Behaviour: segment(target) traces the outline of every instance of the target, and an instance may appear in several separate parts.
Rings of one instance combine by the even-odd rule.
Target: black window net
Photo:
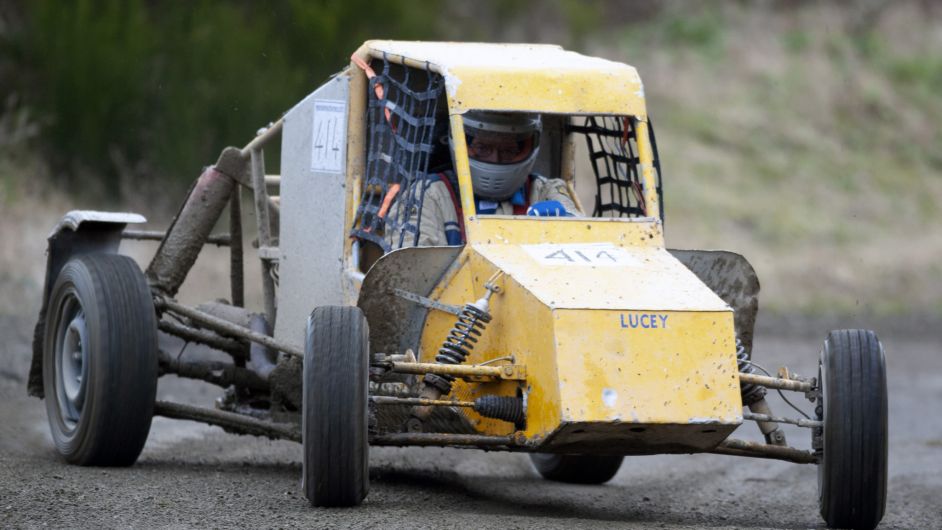
[[[377,244],[386,252],[396,248],[417,245],[424,197],[427,185],[413,185],[427,182],[430,158],[436,149],[436,124],[447,126],[447,122],[437,123],[438,108],[444,85],[443,77],[426,69],[416,69],[390,63],[385,57],[382,61],[373,61],[372,68],[378,72],[370,80],[368,95],[368,151],[366,172],[361,193],[361,199],[353,224],[351,235]]]
[[[592,217],[644,217],[646,214],[637,147],[635,118],[614,116],[587,116],[581,124],[575,119],[576,123],[570,126],[570,132],[585,134],[590,160],[596,179],[597,192]],[[662,219],[664,215],[660,165],[654,135],[653,125],[648,122],[653,154],[653,164],[656,176],[656,188]]]

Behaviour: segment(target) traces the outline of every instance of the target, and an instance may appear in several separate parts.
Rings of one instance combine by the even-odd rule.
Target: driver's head
[[[541,119],[537,114],[470,111],[463,116],[472,181],[475,195],[488,199],[500,201],[508,199],[525,183],[535,162],[539,147],[541,131]]]

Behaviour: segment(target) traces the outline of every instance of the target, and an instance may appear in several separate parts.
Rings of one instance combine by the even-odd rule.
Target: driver
[[[558,178],[548,178],[531,171],[539,153],[542,124],[537,114],[469,111],[463,117],[476,212],[481,215],[581,216],[563,180]],[[461,203],[456,175],[451,169],[430,176],[426,179],[418,246],[460,245],[465,243]],[[413,212],[410,223],[417,223],[417,213]],[[454,154],[453,139],[449,136],[448,141]],[[386,234],[391,241],[393,234]]]

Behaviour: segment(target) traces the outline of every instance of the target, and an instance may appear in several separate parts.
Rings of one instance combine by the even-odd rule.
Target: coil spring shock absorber
[[[761,386],[753,384],[743,384],[741,387],[741,393],[743,404],[749,406],[765,397],[766,393],[766,389]],[[736,343],[738,368],[741,373],[753,374],[756,373],[756,369],[750,362],[750,354],[746,350],[739,338],[737,336]]]
[[[753,384],[741,384],[741,394],[743,405],[748,407],[754,413],[769,415],[773,415],[765,399],[767,388]],[[785,435],[777,423],[760,421],[758,425],[767,443],[773,445],[786,446]],[[750,355],[737,336],[736,342],[738,367],[740,372],[751,374],[756,373],[756,369],[750,361]]]
[[[493,319],[489,313],[489,298],[496,290],[489,287],[484,297],[473,303],[466,304],[461,311],[455,324],[452,328],[435,358],[437,363],[453,365],[462,364],[470,354],[486,326]],[[444,395],[450,394],[454,376],[446,375],[426,374],[423,380],[426,384],[435,387]]]
[[[495,281],[503,274],[499,271],[485,283],[486,294],[482,298],[473,303],[466,304],[460,312],[456,323],[452,328],[436,356],[436,363],[456,365],[465,361],[487,325],[492,318],[489,312],[489,300],[492,295],[501,292]],[[450,393],[454,377],[446,375],[426,374],[423,379],[423,388],[419,396],[428,399],[437,399],[441,396]],[[421,432],[425,421],[433,411],[431,406],[417,406],[404,427],[409,432]]]

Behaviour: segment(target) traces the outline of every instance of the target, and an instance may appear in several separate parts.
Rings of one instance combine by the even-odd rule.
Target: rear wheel
[[[530,455],[531,461],[542,477],[546,479],[562,482],[580,484],[601,484],[610,480],[617,472],[623,460],[623,456],[585,455],[565,455],[542,453],[535,453]]]
[[[819,504],[821,513],[829,527],[872,529],[881,521],[885,509],[888,446],[886,371],[883,347],[876,334],[868,330],[838,330],[830,332],[825,342],[819,366],[820,392],[821,401],[817,412],[824,425],[820,435],[821,460],[819,464]]]
[[[315,308],[308,321],[303,368],[302,434],[303,438],[303,486],[306,497],[313,506],[351,506],[360,504],[367,494],[369,485],[368,450],[368,383],[369,357],[367,320],[358,307],[327,307]]]
[[[152,419],[158,373],[156,316],[150,292],[143,274],[133,259],[117,254],[92,254],[72,259],[61,270],[50,294],[43,344],[43,377],[48,419],[56,449],[69,463],[81,465],[122,466],[133,464],[145,445]]]

